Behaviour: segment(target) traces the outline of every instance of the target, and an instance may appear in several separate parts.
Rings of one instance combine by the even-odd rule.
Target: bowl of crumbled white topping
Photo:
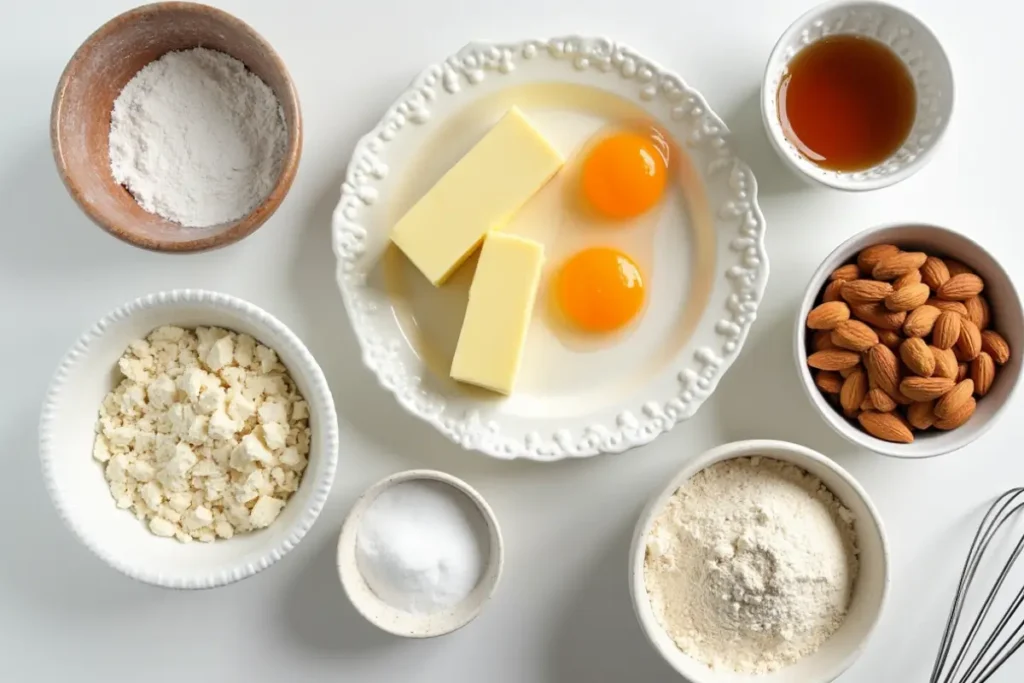
[[[40,423],[40,454],[44,481],[61,518],[88,548],[116,569],[139,581],[179,589],[210,588],[246,578],[276,562],[302,539],[317,518],[333,482],[339,444],[333,400],[321,369],[301,341],[282,323],[258,307],[225,294],[178,289],[137,299],[108,314],[77,341],[59,365],[44,402]]]

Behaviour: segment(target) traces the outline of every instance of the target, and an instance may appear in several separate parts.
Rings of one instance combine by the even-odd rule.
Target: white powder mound
[[[207,227],[236,220],[250,213],[271,192],[281,172],[288,136],[281,106],[272,90],[237,59],[213,50],[199,48],[167,54],[141,69],[128,83],[113,104],[109,148],[113,179],[125,186],[144,209],[187,227]]]
[[[755,457],[723,461],[698,473],[678,490],[655,521],[646,543],[645,582],[656,618],[682,651],[712,668],[766,674],[816,651],[840,626],[846,614],[859,566],[853,516],[816,477],[793,465],[772,459]]]

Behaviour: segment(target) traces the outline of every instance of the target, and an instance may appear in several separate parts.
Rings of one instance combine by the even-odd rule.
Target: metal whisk
[[[977,531],[966,559],[929,683],[985,683],[1024,643],[1024,611],[1018,617],[1018,610],[1024,602],[1024,584],[1017,592],[1012,601],[993,626],[989,617],[995,600],[1015,563],[1024,550],[1024,535],[1019,539],[975,618],[955,655],[951,657],[966,599],[973,587],[974,578],[983,557],[1000,528],[1024,508],[1024,488],[1014,488],[1001,495],[988,510]],[[981,637],[985,639],[969,659],[968,656]]]

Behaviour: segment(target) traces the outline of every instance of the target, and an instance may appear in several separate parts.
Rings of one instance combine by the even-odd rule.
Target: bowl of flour
[[[637,619],[652,645],[677,672],[694,683],[826,683],[835,679],[856,660],[878,622],[888,590],[889,568],[887,544],[879,515],[864,490],[849,474],[825,456],[801,446],[781,441],[753,440],[722,445],[695,458],[647,505],[637,525],[630,553],[630,588]]]
[[[142,6],[115,17],[94,32],[75,53],[58,82],[51,114],[51,143],[59,174],[72,197],[94,222],[118,238],[139,247],[164,252],[195,252],[226,246],[251,234],[272,216],[291,187],[301,154],[302,128],[298,97],[285,65],[266,40],[245,23],[227,13],[205,5],[183,2],[164,2]]]

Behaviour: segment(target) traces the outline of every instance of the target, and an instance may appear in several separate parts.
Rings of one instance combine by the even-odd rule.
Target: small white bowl
[[[768,137],[784,162],[804,177],[836,189],[858,191],[878,189],[904,180],[923,167],[935,150],[948,125],[953,110],[954,86],[951,65],[937,38],[920,20],[901,8],[869,0],[851,1],[839,0],[821,5],[807,12],[789,27],[776,44],[768,60],[761,91],[762,116]],[[822,168],[804,156],[786,136],[778,115],[777,92],[788,65],[799,51],[825,37],[839,34],[856,35],[874,39],[888,46],[905,64],[913,77],[917,94],[917,113],[911,132],[901,148],[885,161],[871,168],[856,172],[838,172]]]
[[[888,546],[879,514],[867,494],[852,476],[824,455],[797,444],[771,440],[749,440],[725,444],[697,456],[672,479],[667,486],[651,499],[641,515],[635,529],[630,551],[629,581],[634,610],[641,627],[649,641],[670,666],[692,683],[828,683],[842,674],[859,656],[875,628],[883,610],[889,587],[889,561]],[[749,456],[762,456],[792,463],[820,479],[828,488],[854,515],[859,550],[860,565],[848,612],[840,628],[815,652],[787,667],[765,674],[747,674],[713,669],[683,653],[668,635],[657,620],[646,589],[644,567],[647,537],[656,518],[679,487],[700,471],[720,461]]]
[[[840,245],[827,257],[812,276],[797,315],[794,348],[797,368],[804,390],[827,424],[854,444],[887,456],[907,458],[925,458],[953,452],[967,445],[988,431],[1016,388],[1021,370],[1021,352],[1024,348],[1024,310],[1012,280],[995,258],[980,245],[958,232],[932,225],[902,224],[865,230]],[[915,434],[915,442],[908,444],[891,443],[871,436],[829,404],[815,384],[811,370],[807,364],[808,335],[806,325],[807,315],[819,300],[830,274],[841,265],[851,262],[863,248],[877,244],[893,244],[907,250],[918,250],[939,256],[948,256],[960,261],[976,271],[985,281],[985,294],[992,312],[993,327],[1007,340],[1013,352],[1010,361],[998,370],[995,382],[989,393],[978,401],[975,413],[964,426],[945,432],[933,430]]]
[[[354,504],[346,518],[339,537],[337,553],[338,572],[344,590],[353,606],[367,621],[384,631],[394,635],[411,638],[428,638],[440,636],[456,631],[475,619],[496,590],[503,569],[504,555],[503,540],[498,522],[491,508],[477,491],[464,481],[446,473],[432,470],[409,470],[388,476],[367,489]],[[358,567],[356,556],[356,546],[362,516],[384,490],[401,483],[413,480],[435,481],[448,485],[468,498],[478,509],[488,529],[489,554],[484,572],[476,587],[462,602],[444,611],[428,614],[413,614],[394,607],[381,600],[368,585]]]
[[[40,455],[45,485],[61,518],[87,548],[116,569],[136,580],[168,588],[197,589],[217,587],[252,576],[281,558],[302,539],[317,518],[333,483],[338,453],[337,420],[332,396],[321,369],[301,341],[280,321],[254,305],[225,294],[193,290],[175,290],[142,297],[107,314],[75,343],[58,367],[44,401],[40,423]],[[187,327],[216,326],[248,334],[275,350],[310,406],[312,438],[309,464],[298,489],[275,522],[266,529],[211,543],[183,543],[154,535],[130,513],[115,506],[101,468],[91,456],[100,402],[121,380],[116,363],[131,341],[142,338],[161,325],[169,324]]]

